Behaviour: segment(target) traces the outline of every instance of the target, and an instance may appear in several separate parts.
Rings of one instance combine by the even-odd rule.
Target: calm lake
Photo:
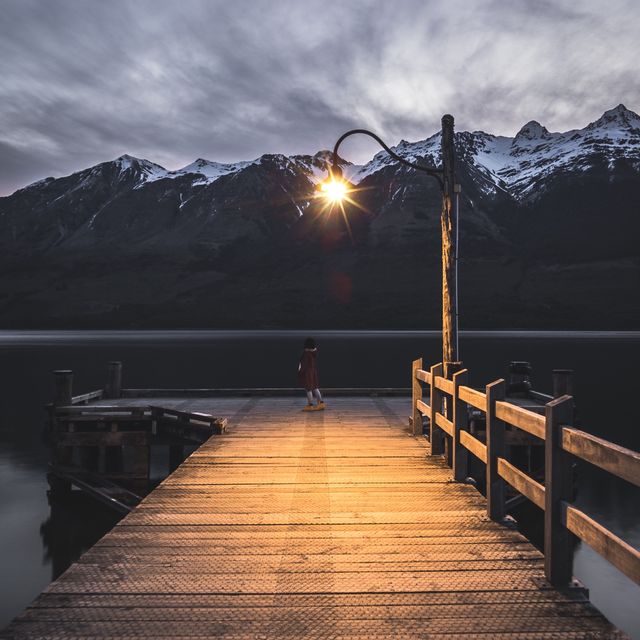
[[[90,501],[79,496],[75,503],[52,511],[48,505],[46,474],[49,453],[42,439],[45,404],[51,400],[53,390],[52,369],[68,368],[75,372],[74,395],[103,387],[108,360],[122,360],[124,387],[211,388],[295,386],[297,362],[304,337],[313,334],[319,345],[320,379],[323,387],[410,387],[410,361],[422,355],[426,364],[440,360],[440,339],[436,332],[152,331],[4,332],[0,332],[0,628],[6,625],[53,579],[116,523],[117,517]],[[575,394],[580,428],[625,446],[640,451],[639,387],[640,333],[508,332],[466,332],[460,337],[460,356],[470,373],[472,386],[480,386],[506,375],[509,360],[527,360],[534,366],[534,389],[550,393],[552,368],[575,369]],[[586,464],[578,466],[578,505],[636,548],[640,547],[640,490]],[[619,627],[640,640],[640,588],[581,543],[575,552],[574,573],[590,590],[592,602]]]

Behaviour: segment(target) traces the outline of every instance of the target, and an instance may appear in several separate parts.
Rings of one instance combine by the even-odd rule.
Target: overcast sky
[[[350,127],[371,127],[390,143],[422,139],[437,131],[442,113],[453,113],[457,129],[512,135],[528,120],[536,119],[555,132],[583,126],[620,102],[640,112],[639,47],[640,3],[636,0],[346,0],[317,2],[309,0],[2,0],[0,7],[0,195],[48,175],[59,176],[128,153],[175,169],[201,157],[222,162],[250,159],[265,153],[310,153],[332,146],[339,134]],[[346,143],[342,154],[355,161],[368,160],[378,149],[366,139]]]

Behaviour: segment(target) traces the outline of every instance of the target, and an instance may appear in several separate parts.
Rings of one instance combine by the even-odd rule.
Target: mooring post
[[[108,363],[107,380],[105,388],[105,397],[111,399],[121,398],[122,374],[122,362],[118,361],[111,361]]]
[[[419,358],[412,362],[412,379],[411,383],[412,389],[412,431],[414,436],[422,435],[423,431],[422,420],[422,415],[417,406],[417,402],[422,399],[422,386],[416,376],[418,370],[422,369],[423,359]]]
[[[558,398],[564,395],[573,395],[573,377],[574,371],[570,369],[554,369],[552,372],[552,379],[553,389],[552,394],[554,398]]]
[[[486,386],[486,445],[487,449],[486,482],[487,515],[493,520],[501,521],[505,514],[505,507],[504,482],[498,473],[497,460],[505,455],[505,429],[504,422],[496,417],[496,401],[504,400],[506,391],[505,381],[501,379]]]
[[[572,554],[570,533],[564,524],[563,503],[571,501],[572,489],[572,472],[570,455],[562,449],[562,426],[573,424],[573,397],[564,395],[548,403],[545,408],[545,497],[544,532],[545,574],[548,581],[554,586],[566,586],[572,579]]]
[[[438,363],[430,368],[431,377],[430,394],[430,423],[429,427],[431,451],[431,455],[441,455],[443,452],[443,433],[436,425],[436,414],[442,412],[442,392],[436,388],[435,381],[435,377],[442,377],[443,373],[443,367],[442,363]]]
[[[453,394],[453,416],[454,434],[452,446],[453,460],[453,476],[455,481],[464,482],[468,474],[468,463],[467,450],[460,442],[460,431],[468,429],[468,414],[466,402],[460,400],[459,393],[460,386],[468,384],[468,370],[464,369],[453,374],[454,393]]]
[[[72,403],[73,371],[69,370],[53,370],[55,388],[53,404],[56,406],[70,406]]]

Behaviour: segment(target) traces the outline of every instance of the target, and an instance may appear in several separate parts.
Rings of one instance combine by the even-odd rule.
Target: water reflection
[[[122,516],[78,492],[73,492],[64,498],[50,498],[50,513],[40,526],[40,534],[42,541],[45,562],[51,566],[51,580],[55,580],[59,576],[86,551],[90,548],[118,522]]]

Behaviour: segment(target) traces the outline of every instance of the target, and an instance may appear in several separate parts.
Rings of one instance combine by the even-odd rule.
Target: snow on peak
[[[604,112],[602,116],[597,120],[591,123],[587,128],[592,130],[598,128],[617,129],[615,128],[627,129],[640,129],[640,116],[634,112],[628,109],[621,103],[616,107]]]
[[[534,120],[531,120],[521,128],[514,138],[514,142],[519,142],[523,140],[533,141],[534,140],[546,139],[550,137],[548,130],[538,122]]]

